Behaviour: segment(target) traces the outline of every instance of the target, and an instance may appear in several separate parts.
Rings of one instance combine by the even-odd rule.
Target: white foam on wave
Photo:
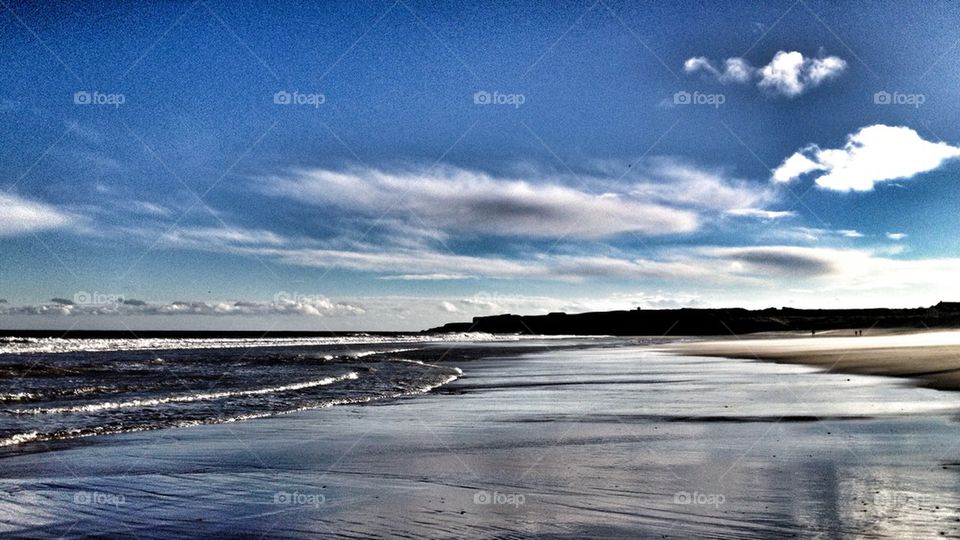
[[[0,447],[5,447],[34,442],[91,437],[94,436],[137,432],[163,428],[182,428],[202,425],[239,422],[326,408],[342,405],[358,405],[388,399],[394,399],[412,395],[427,393],[459,378],[459,374],[450,374],[437,383],[424,385],[410,390],[395,392],[379,396],[371,396],[331,399],[321,402],[281,411],[266,411],[259,413],[252,413],[226,418],[218,418],[203,420],[193,420],[177,422],[170,425],[152,427],[148,426],[140,426],[125,428],[117,428],[102,426],[86,430],[74,429],[48,433],[31,432],[19,434],[0,440]],[[356,379],[357,374],[352,372],[341,377]],[[459,368],[451,368],[461,374]]]
[[[0,394],[0,402],[9,401],[19,401],[33,399],[36,397],[36,394],[28,392],[14,392],[16,393]]]
[[[187,338],[183,339],[165,338],[95,339],[73,338],[32,338],[21,340],[17,339],[4,343],[0,337],[0,354],[12,354],[154,350],[189,349],[207,349],[306,346],[316,346],[403,343],[515,341],[534,338],[543,339],[543,336],[498,335],[485,333],[458,333],[454,334],[432,335],[415,334],[392,336],[359,336],[291,338]]]
[[[40,434],[36,431],[13,435],[13,436],[4,439],[0,439],[0,447],[26,443],[40,439]]]
[[[458,377],[463,375],[463,371],[459,368],[454,366],[441,366],[433,364],[429,364],[424,362],[420,360],[406,359],[395,359],[392,361],[399,362],[416,364],[422,366],[435,368],[442,369],[449,369],[455,371]]]
[[[192,394],[149,399],[143,399],[115,402],[104,402],[75,406],[47,408],[23,409],[11,410],[15,414],[55,414],[92,412],[124,408],[132,408],[146,407],[172,403],[179,403],[256,395],[260,395],[299,390],[328,385],[347,380],[356,380],[359,376],[355,371],[343,375],[298,383],[253,389]]]

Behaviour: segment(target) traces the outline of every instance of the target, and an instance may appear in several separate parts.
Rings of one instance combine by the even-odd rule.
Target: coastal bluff
[[[751,310],[739,308],[717,309],[699,309],[695,308],[647,310],[641,309],[572,314],[554,313],[543,315],[524,315],[506,314],[476,317],[470,322],[456,322],[425,330],[429,333],[474,332],[550,335],[689,336],[725,335],[783,331],[804,331],[813,332],[825,330],[885,328],[960,328],[960,302],[941,302],[931,307],[895,309],[884,308],[862,309],[799,309],[786,307]]]

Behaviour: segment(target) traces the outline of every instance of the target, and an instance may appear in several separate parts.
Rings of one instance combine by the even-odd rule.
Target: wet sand
[[[853,537],[898,538],[960,537],[960,394],[916,387],[893,378],[831,374],[803,366],[663,353],[625,342],[597,342],[598,347],[580,350],[544,348],[520,355],[457,362],[465,376],[437,392],[377,405],[337,407],[245,422],[99,437],[60,446],[37,445],[29,452],[0,459],[0,535],[11,537],[125,536],[144,539],[189,536],[289,538],[327,537],[480,538],[690,538]]]
[[[819,333],[815,336],[801,334],[768,336],[758,335],[743,339],[732,339],[681,344],[668,349],[683,354],[763,360],[816,366],[831,372],[876,375],[909,378],[922,386],[944,390],[960,390],[960,331],[915,331],[901,330],[865,331],[863,336],[853,336],[851,330]]]

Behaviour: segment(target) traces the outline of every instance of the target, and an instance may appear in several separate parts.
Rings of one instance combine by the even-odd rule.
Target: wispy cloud
[[[877,183],[911,178],[919,174],[939,168],[945,161],[960,157],[960,148],[941,142],[937,143],[926,141],[915,131],[907,127],[897,127],[877,124],[862,128],[849,136],[843,147],[834,149],[822,149],[815,145],[811,145],[791,155],[773,171],[773,181],[782,183],[791,182],[806,174],[816,174],[816,184],[822,188],[837,191],[871,191]]]
[[[339,209],[375,217],[396,208],[409,211],[429,225],[446,232],[503,236],[596,238],[631,232],[647,236],[690,232],[698,227],[696,213],[642,200],[623,193],[590,191],[553,182],[536,182],[495,177],[479,172],[448,168],[435,172],[394,173],[378,170],[300,170],[291,176],[272,179],[266,192],[315,205]]]
[[[594,239],[626,234],[653,236],[690,233],[699,229],[708,215],[728,212],[734,216],[766,211],[761,207],[769,202],[770,192],[763,186],[726,178],[674,160],[660,159],[646,161],[632,176],[621,181],[613,174],[573,176],[533,174],[524,179],[494,176],[486,173],[456,168],[395,172],[365,169],[330,170],[324,169],[299,170],[265,179],[261,189],[268,194],[375,220],[378,225],[386,225],[385,214],[410,225],[436,229],[442,238],[451,235],[497,236],[501,237]],[[777,212],[766,217],[783,217]]]
[[[15,195],[0,192],[0,237],[7,236],[15,236],[38,231],[62,228],[71,224],[75,220],[71,215],[51,205],[26,199]]]
[[[792,98],[800,95],[826,81],[836,78],[846,70],[847,62],[838,56],[806,57],[799,51],[778,51],[767,65],[760,67],[753,67],[745,59],[737,57],[728,58],[720,69],[705,57],[690,57],[684,64],[684,71],[689,74],[702,73],[723,83],[745,84],[755,81],[759,88],[768,92]]]

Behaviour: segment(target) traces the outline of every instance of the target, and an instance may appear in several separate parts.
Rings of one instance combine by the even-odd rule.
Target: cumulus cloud
[[[712,64],[710,60],[705,57],[693,57],[685,61],[684,66],[684,72],[689,73],[704,72],[714,77],[721,82],[726,83],[746,83],[752,78],[756,70],[751,66],[743,58],[730,58],[725,61],[723,70],[719,69]]]
[[[807,157],[803,152],[816,150],[813,148],[809,147],[801,151],[795,153],[789,157],[779,166],[773,171],[773,180],[781,183],[788,182],[802,175],[819,168],[818,163]]]
[[[32,232],[61,228],[70,225],[73,220],[70,215],[50,205],[25,199],[15,195],[0,192],[0,233],[0,237],[15,236]]]
[[[940,167],[945,161],[960,157],[960,147],[926,141],[915,131],[907,127],[878,124],[862,128],[848,137],[843,147],[834,149],[822,149],[815,145],[810,145],[793,154],[774,170],[772,177],[775,182],[783,183],[792,181],[806,174],[817,174],[816,183],[821,188],[837,191],[871,191],[877,183],[910,178],[918,174],[931,171]]]
[[[181,301],[154,304],[139,300],[125,300],[121,297],[113,296],[103,299],[110,301],[80,303],[61,298],[54,298],[48,303],[22,305],[0,304],[0,315],[12,316],[23,315],[86,316],[95,315],[136,316],[165,316],[188,315],[211,316],[251,316],[294,315],[316,317],[347,316],[365,314],[365,309],[358,305],[334,301],[324,296],[315,295],[307,296],[287,296],[279,295],[273,302],[221,302]]]
[[[836,78],[846,70],[847,62],[838,56],[814,57],[805,57],[802,53],[795,51],[778,51],[767,65],[753,68],[745,59],[737,57],[727,58],[722,69],[717,67],[706,57],[693,57],[684,62],[684,71],[689,74],[702,72],[722,83],[746,84],[755,80],[760,89],[791,98],[796,97],[826,81]]]

